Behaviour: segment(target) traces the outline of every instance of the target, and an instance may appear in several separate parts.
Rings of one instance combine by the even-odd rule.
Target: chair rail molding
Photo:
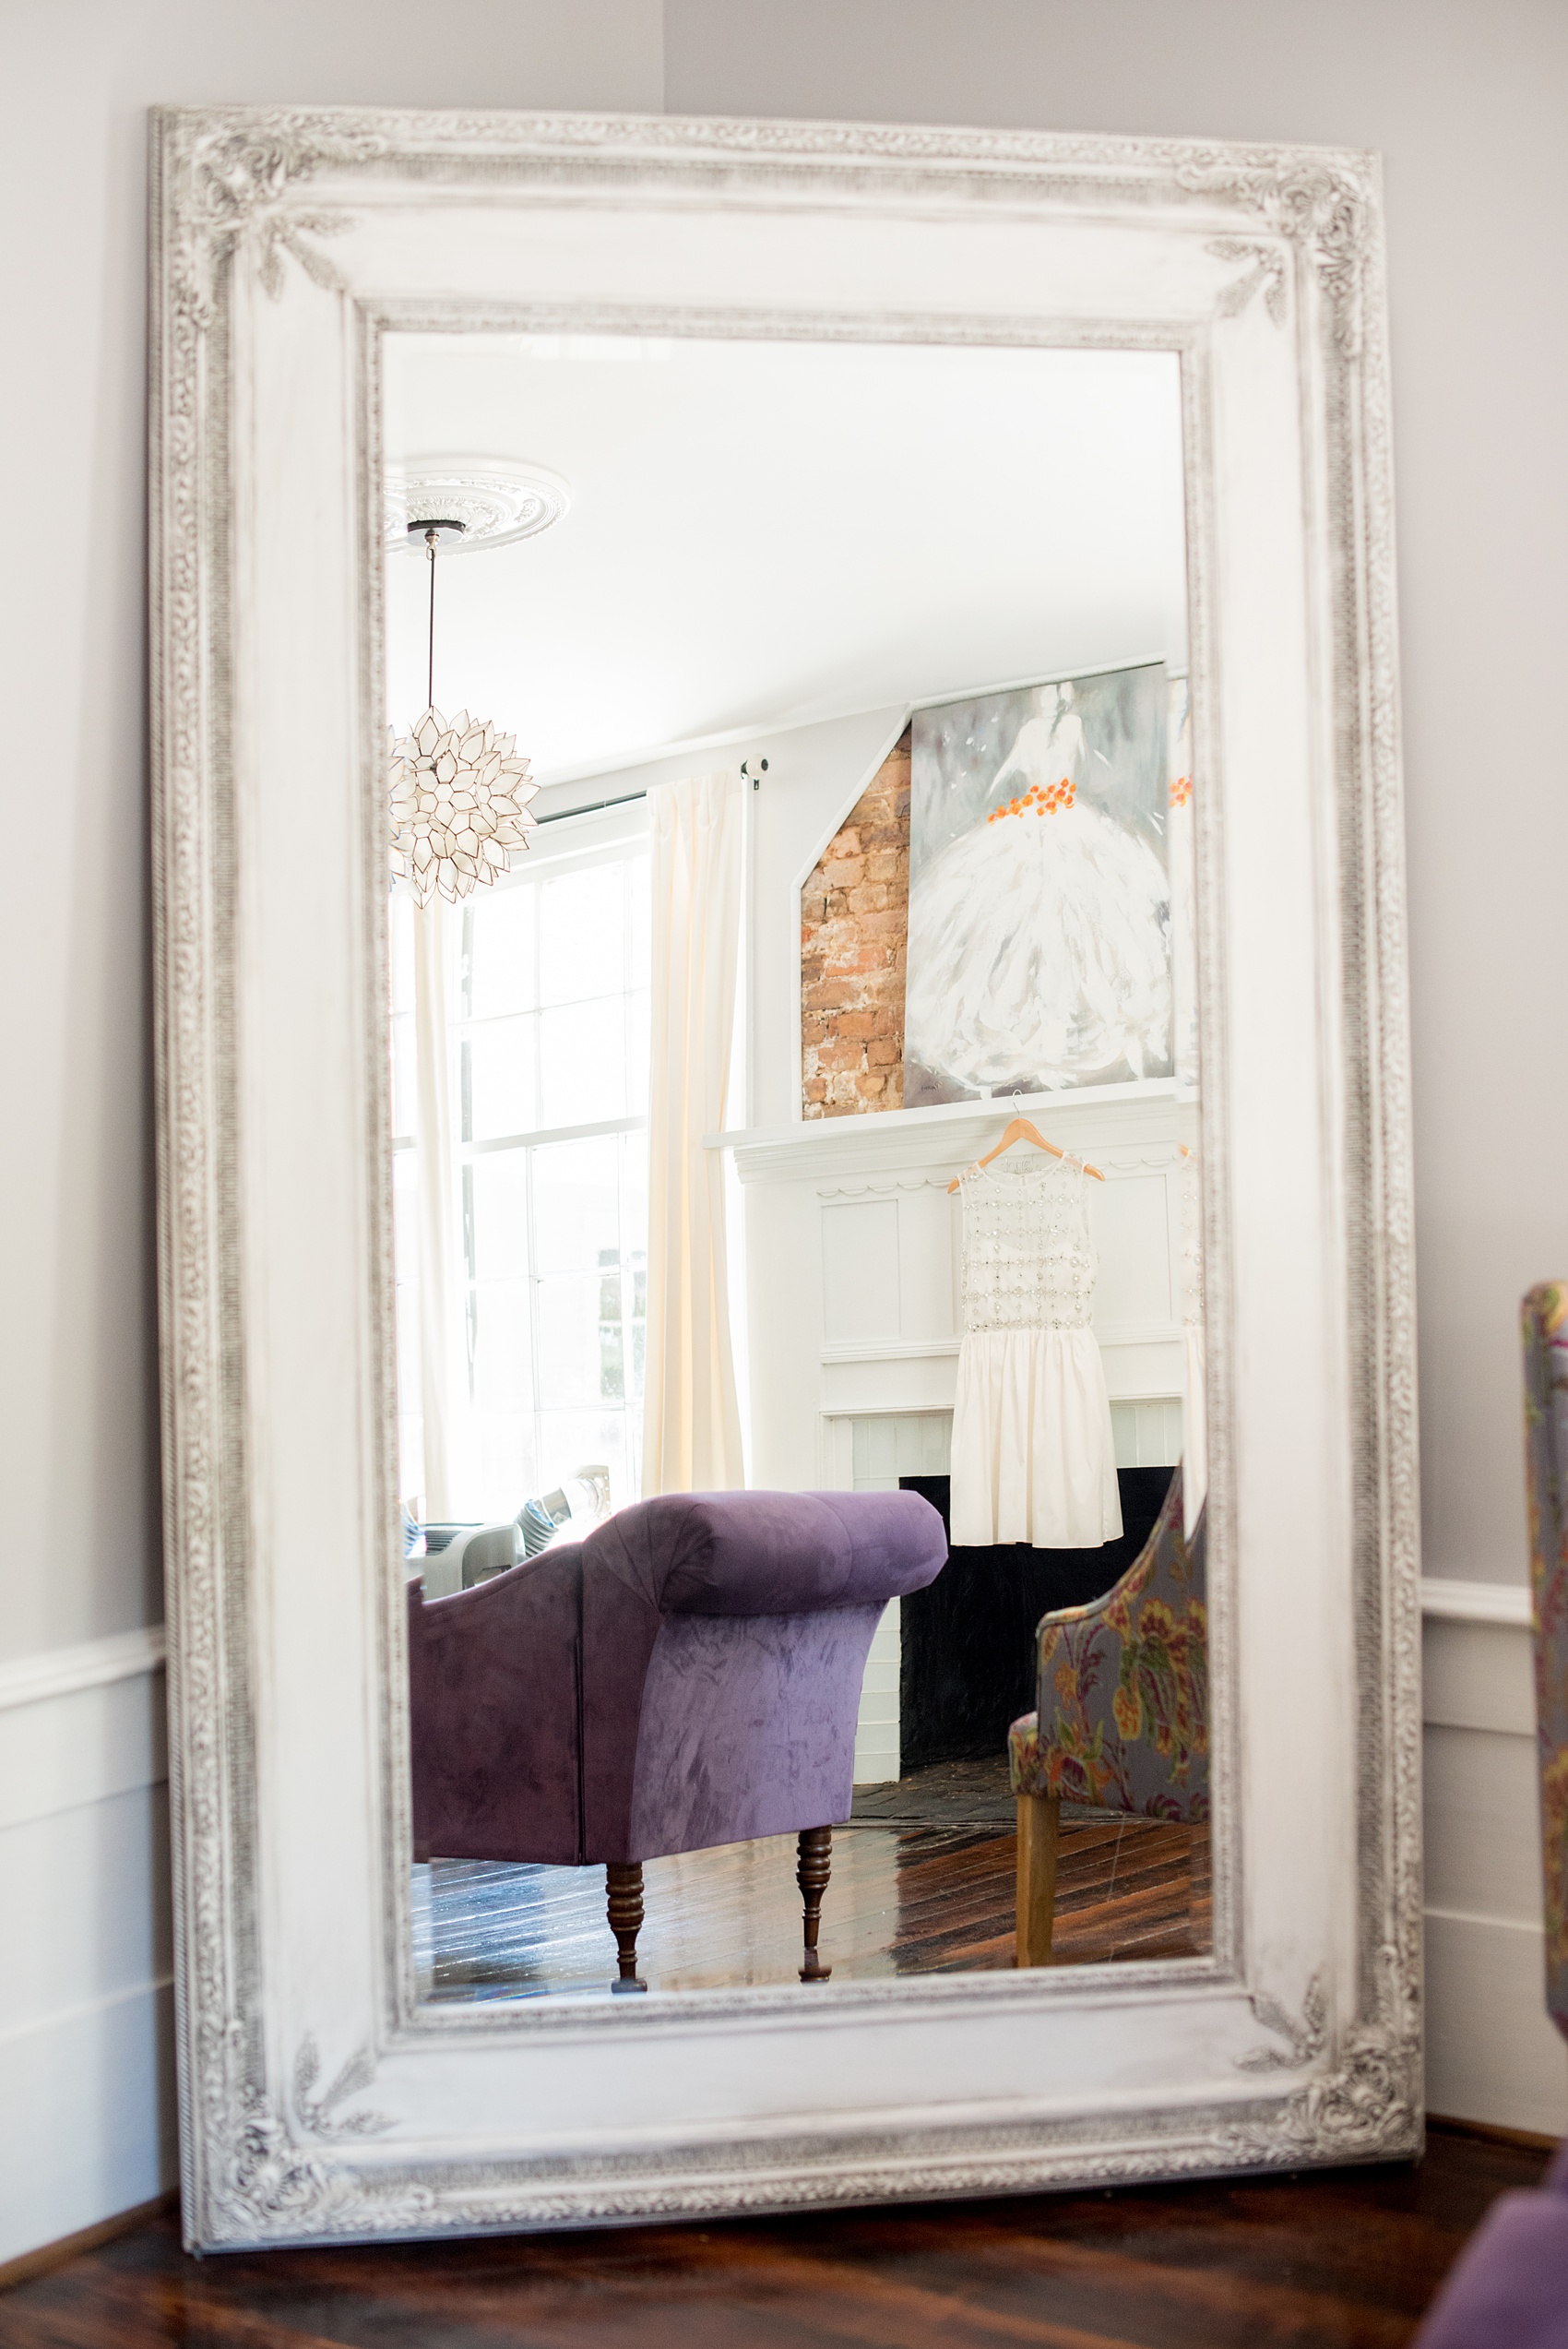
[[[1526,1584],[1486,1581],[1437,1576],[1423,1576],[1420,1584],[1420,1602],[1423,1617],[1458,1622],[1529,1629],[1532,1624],[1531,1593]]]
[[[159,1625],[0,1663],[0,1712],[162,1670],[166,1656],[165,1627]]]

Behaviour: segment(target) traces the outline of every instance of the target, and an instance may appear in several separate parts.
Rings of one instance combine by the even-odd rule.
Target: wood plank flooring
[[[1434,2130],[1424,2164],[953,2205],[928,2205],[801,2218],[396,2247],[232,2255],[196,2262],[180,2252],[176,2221],[163,2218],[0,2295],[0,2343],[14,2349],[1404,2349],[1442,2277],[1497,2193],[1538,2183],[1545,2153]]]
[[[1005,1762],[939,1766],[887,1787],[859,1790],[851,1823],[835,1830],[832,1878],[824,1905],[822,1952],[838,1982],[1012,1966],[1014,1961],[1016,1842]],[[605,1992],[614,1971],[614,1946],[605,1919],[603,1871],[439,1860],[414,1871],[414,1949],[422,1995],[434,2004]],[[778,1837],[647,1863],[639,1971],[651,1988],[689,1989],[795,1982],[800,1961],[801,1920],[793,1837]],[[1059,1867],[1055,1957],[1065,1964],[1182,1957],[1207,1951],[1211,1920],[1207,1830],[1083,1812],[1063,1823]]]

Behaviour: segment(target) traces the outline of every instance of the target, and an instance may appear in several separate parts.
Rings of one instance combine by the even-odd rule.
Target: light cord
[[[435,562],[439,534],[434,527],[426,529],[425,534],[430,571],[428,674],[428,691],[427,707],[434,709],[434,670],[435,607]]]

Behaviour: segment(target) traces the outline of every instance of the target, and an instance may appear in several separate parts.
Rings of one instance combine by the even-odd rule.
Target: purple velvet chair
[[[622,1509],[578,1543],[561,1543],[475,1588],[426,1603],[417,1580],[408,1591],[414,1855],[605,1867],[622,1989],[636,1989],[644,1860],[793,1831],[805,1917],[802,1981],[826,1979],[816,1948],[822,1894],[829,1877],[832,1825],[849,1817],[856,1723],[869,1643],[887,1601],[931,1583],[947,1557],[940,1515],[916,1494],[743,1492],[662,1496]]]

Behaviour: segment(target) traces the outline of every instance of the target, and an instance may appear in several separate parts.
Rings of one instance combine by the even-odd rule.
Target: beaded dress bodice
[[[960,1185],[963,1210],[963,1315],[966,1333],[1088,1328],[1098,1262],[1088,1228],[1082,1162],[1075,1158],[1045,1158],[1031,1152],[1028,1158],[1005,1159],[965,1173]]]

